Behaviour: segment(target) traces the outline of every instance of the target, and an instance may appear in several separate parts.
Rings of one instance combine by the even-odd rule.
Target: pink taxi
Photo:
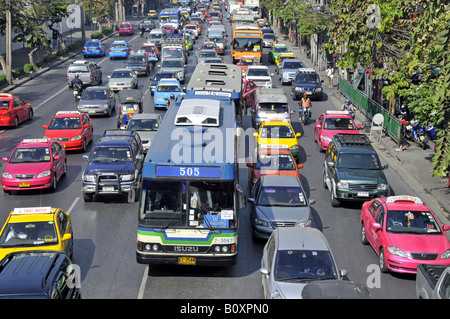
[[[450,265],[450,243],[444,232],[450,229],[450,225],[441,225],[429,207],[418,197],[404,195],[373,199],[364,203],[360,217],[361,227],[361,239],[363,244],[370,244],[377,254],[381,272],[416,273],[418,264],[427,264]]]
[[[130,22],[122,22],[120,26],[119,27],[119,36],[126,35],[134,35],[134,30]]]
[[[6,164],[2,173],[1,182],[2,188],[5,193],[9,193],[15,191],[50,188],[55,191],[57,183],[67,172],[66,155],[65,149],[57,142],[46,139],[25,139],[19,143],[9,157],[3,157],[2,159]]]
[[[346,111],[333,111],[329,110],[319,116],[316,121],[315,130],[315,140],[318,144],[319,150],[323,151],[327,150],[328,145],[335,134],[341,133],[348,134],[357,134],[360,132],[358,130],[362,128],[360,125],[356,126],[350,114]]]

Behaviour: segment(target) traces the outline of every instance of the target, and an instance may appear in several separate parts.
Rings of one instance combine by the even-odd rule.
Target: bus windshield
[[[259,38],[235,38],[233,41],[233,48],[234,50],[243,51],[261,51],[262,45],[262,40]]]
[[[212,182],[202,181],[166,181],[144,180],[143,187],[144,191],[141,204],[139,218],[139,224],[147,227],[168,228],[174,227],[197,228],[207,228],[209,229],[234,227],[235,219],[234,214],[233,181],[217,181]]]

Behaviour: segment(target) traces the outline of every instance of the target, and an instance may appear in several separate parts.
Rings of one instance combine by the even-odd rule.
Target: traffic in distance
[[[59,77],[61,87],[35,79],[9,93],[0,93],[0,122],[2,126],[2,177],[3,227],[0,234],[0,298],[39,296],[43,298],[262,298],[270,299],[325,298],[419,298],[415,277],[420,265],[450,267],[450,243],[446,235],[450,228],[409,186],[405,185],[347,111],[338,111],[317,71],[309,67],[278,38],[255,1],[241,4],[229,1],[197,1],[187,4],[169,3],[161,10],[150,10],[142,21],[130,20],[121,24],[116,35],[102,40],[88,40],[78,58],[66,63],[63,70],[52,70],[48,76]],[[20,289],[10,284],[19,277],[18,259],[26,262],[56,260],[46,271],[62,273],[51,286],[39,289],[31,284],[22,284]],[[34,281],[46,274],[32,272]],[[42,85],[38,93],[32,91],[32,85]],[[68,270],[78,265],[81,274]]]

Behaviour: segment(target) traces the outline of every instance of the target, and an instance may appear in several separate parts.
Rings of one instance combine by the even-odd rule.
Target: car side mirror
[[[56,160],[58,160],[62,157],[59,155],[55,155],[54,158]]]
[[[47,129],[49,127],[46,125],[42,125],[42,128]]]
[[[89,159],[88,155],[83,155],[82,158],[84,160],[89,160]]]
[[[301,137],[301,133],[296,133],[296,135],[294,136],[298,137],[296,138]]]
[[[62,240],[64,241],[68,240],[72,238],[72,234],[68,233],[67,233],[63,236]]]
[[[260,268],[259,271],[262,275],[269,276],[269,270],[266,268]]]
[[[381,224],[376,222],[372,223],[372,228],[376,231],[382,230],[381,229]]]
[[[335,163],[330,161],[328,163],[327,161],[327,166],[331,168],[333,168],[335,165]]]
[[[319,125],[318,123],[315,127],[315,128],[320,129],[321,127],[320,123]]]
[[[382,169],[387,169],[389,165],[388,164],[384,164],[380,167],[382,167]]]
[[[248,200],[247,201],[250,203],[255,203],[255,199],[250,197],[246,199]]]
[[[363,128],[362,125],[358,125],[357,128],[359,130]]]
[[[8,160],[8,158],[7,157],[3,157],[2,160],[2,161],[7,162]]]
[[[258,137],[258,133],[256,132],[254,132],[253,135],[254,137]]]
[[[298,164],[297,168],[298,167],[300,169],[304,167],[304,165],[302,164]]]
[[[448,225],[444,225],[443,227],[443,231],[447,231],[450,230],[450,226]]]
[[[310,199],[309,202],[310,206],[311,205],[316,203],[316,200],[314,199]]]

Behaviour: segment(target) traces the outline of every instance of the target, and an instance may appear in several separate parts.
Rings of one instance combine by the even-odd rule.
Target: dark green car
[[[274,63],[279,55],[282,53],[289,53],[290,51],[288,47],[284,44],[274,44],[270,50],[269,53],[269,62]]]
[[[389,196],[389,186],[383,171],[388,165],[382,165],[377,154],[371,145],[366,135],[362,134],[336,134],[329,145],[325,157],[323,176],[323,184],[324,188],[329,189],[331,197],[331,204],[334,208],[340,206],[341,201],[365,201],[380,197],[385,197]]]

